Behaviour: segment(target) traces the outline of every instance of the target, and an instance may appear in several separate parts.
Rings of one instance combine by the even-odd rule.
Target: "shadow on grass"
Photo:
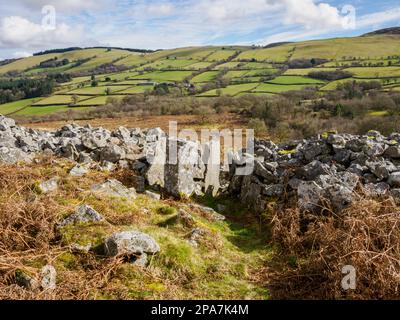
[[[271,248],[270,242],[271,236],[270,224],[265,219],[251,212],[241,204],[239,199],[227,197],[221,197],[215,198],[207,194],[206,196],[194,199],[195,201],[201,204],[212,208],[226,217],[225,223],[229,229],[226,239],[244,253],[250,253],[254,251],[265,250],[270,250]],[[222,205],[224,209],[222,210],[218,210],[218,205]]]

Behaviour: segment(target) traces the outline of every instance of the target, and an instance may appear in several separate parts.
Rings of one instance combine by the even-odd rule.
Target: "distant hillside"
[[[33,54],[33,56],[37,56],[41,55],[59,53],[64,53],[73,51],[90,49],[94,49],[121,50],[132,52],[145,53],[150,53],[155,52],[155,50],[139,49],[115,47],[97,46],[95,47],[88,47],[84,48],[78,47],[71,47],[67,48],[55,49],[47,50],[39,52]]]
[[[180,48],[148,52],[144,50],[111,48],[67,48],[46,51],[24,59],[0,62],[0,76],[4,86],[0,88],[8,103],[0,106],[0,113],[20,115],[45,114],[64,111],[71,107],[82,108],[101,106],[107,104],[109,100],[119,101],[130,95],[157,95],[180,94],[208,98],[224,95],[239,97],[243,95],[277,95],[291,91],[318,90],[322,94],[327,91],[335,90],[339,84],[350,81],[365,82],[375,82],[374,87],[380,86],[382,91],[400,91],[400,62],[399,37],[395,34],[400,28],[391,28],[377,31],[364,36],[314,40],[301,42],[277,43],[266,46],[209,46]],[[15,89],[11,95],[9,90],[19,83],[15,82],[18,78],[45,78],[56,79],[57,83],[53,94],[49,96],[32,96],[16,95]]]
[[[392,28],[387,28],[378,30],[368,33],[364,34],[363,36],[383,35],[385,34],[392,35],[400,35],[400,27],[390,27]]]

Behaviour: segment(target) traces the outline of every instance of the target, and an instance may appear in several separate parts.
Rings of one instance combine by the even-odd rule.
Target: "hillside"
[[[392,30],[354,38],[343,38],[276,44],[265,48],[261,47],[230,46],[220,47],[192,47],[144,53],[112,48],[93,48],[43,54],[21,59],[0,65],[0,73],[3,79],[24,77],[37,78],[50,74],[62,74],[71,76],[73,80],[59,84],[51,97],[41,97],[0,105],[0,113],[8,115],[40,115],[65,111],[72,107],[78,110],[105,105],[109,99],[120,100],[127,96],[139,94],[154,94],[176,93],[204,98],[226,95],[237,97],[244,95],[268,96],[311,87],[323,92],[335,89],[338,82],[311,78],[309,73],[318,71],[333,72],[337,70],[349,71],[353,76],[347,80],[364,81],[378,81],[382,83],[384,91],[400,90],[400,53],[399,44],[400,36]]]
[[[396,35],[400,34],[400,27],[390,27],[392,28],[387,28],[378,30],[368,33],[367,33],[362,36],[369,36],[378,35],[387,34],[385,35],[396,34]]]

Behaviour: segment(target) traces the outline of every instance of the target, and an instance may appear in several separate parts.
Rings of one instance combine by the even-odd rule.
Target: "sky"
[[[164,49],[191,46],[214,45],[265,45],[276,42],[295,41],[347,36],[354,36],[385,27],[400,26],[400,0],[389,0],[379,1],[373,0],[297,0],[154,0],[150,1],[134,0],[0,0],[0,59],[25,57],[42,50],[68,47],[110,46],[147,49]]]

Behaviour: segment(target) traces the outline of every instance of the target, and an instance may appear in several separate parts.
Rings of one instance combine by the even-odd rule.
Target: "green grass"
[[[187,70],[199,70],[207,68],[213,63],[211,62],[204,61],[200,62],[196,62],[187,66],[182,68],[182,69]]]
[[[26,99],[8,103],[0,105],[0,114],[7,115],[15,112],[33,104],[34,103],[39,99],[35,98],[32,98],[34,99]]]
[[[224,78],[229,79],[236,78],[240,78],[246,75],[249,71],[247,70],[230,70],[232,71],[228,71],[224,76]]]
[[[327,39],[321,40],[307,41],[295,44],[296,49],[293,54],[292,59],[308,58],[313,57],[323,58],[327,59],[340,60],[344,57],[369,58],[369,59],[386,57],[399,54],[399,36],[389,36],[385,35],[383,36],[364,37],[344,38]]]
[[[219,50],[209,55],[206,60],[209,61],[221,61],[226,60],[235,54],[237,52],[234,50]]]
[[[82,76],[84,77],[79,77],[73,78],[73,80],[69,82],[63,83],[62,82],[61,86],[65,86],[74,85],[85,82],[89,82],[91,81],[91,77],[89,76]]]
[[[73,107],[75,108],[73,108],[66,106],[45,106],[41,107],[37,106],[35,107],[31,106],[33,107],[28,107],[22,110],[17,112],[16,115],[17,115],[38,116],[61,112],[69,110],[82,110],[84,109]]]
[[[274,74],[279,70],[271,68],[269,69],[256,69],[250,70],[246,72],[245,77],[263,76],[269,76]]]
[[[287,85],[300,84],[323,84],[324,82],[320,80],[299,76],[281,76],[269,81],[268,82],[268,83],[279,84]]]
[[[124,81],[118,82],[114,84],[115,83],[107,83],[111,85],[112,85],[133,86],[140,84],[146,81],[140,80],[126,80]]]
[[[118,94],[136,94],[143,93],[148,90],[150,90],[150,92],[153,88],[153,86],[149,85],[139,85],[141,86],[137,86],[121,91],[119,91]]]
[[[194,60],[174,59],[167,59],[163,60],[159,60],[142,66],[136,69],[139,70],[143,70],[147,68],[150,68],[158,70],[179,69],[183,69],[183,68],[191,65],[198,62],[198,61]]]
[[[6,65],[0,66],[0,74],[5,73],[11,71],[23,71],[29,68],[30,68],[34,67],[42,62],[53,58],[57,56],[57,54],[47,54],[45,55],[28,57],[23,59],[18,60]]]
[[[150,61],[150,60],[146,59],[148,58],[144,55],[139,54],[135,54],[128,56],[120,60],[115,63],[117,65],[124,65],[128,67],[137,67]]]
[[[261,49],[255,49],[246,51],[240,54],[234,61],[247,60],[254,59],[259,62],[266,61],[276,62],[280,63],[284,62],[288,60],[290,56],[290,52],[294,46],[292,45],[287,45],[283,46],[279,46],[271,48]]]
[[[310,72],[325,71],[334,71],[338,69],[336,68],[331,68],[315,67],[317,68],[313,68],[295,69],[289,69],[286,71],[285,71],[284,75],[288,75],[307,76]]]
[[[148,79],[154,81],[160,82],[167,81],[182,81],[187,77],[191,75],[193,73],[190,71],[156,71],[152,72],[146,73],[145,74],[132,77],[132,79]]]
[[[323,91],[335,90],[339,84],[354,81],[358,82],[381,81],[381,79],[372,79],[374,78],[368,79],[361,79],[349,78],[345,78],[347,79],[342,79],[330,82],[324,86],[319,89]]]
[[[235,61],[230,61],[232,62],[228,62],[221,64],[217,65],[215,68],[216,70],[229,69],[241,69],[240,66],[244,66],[246,64],[241,62]]]
[[[278,84],[262,83],[254,90],[252,91],[257,92],[258,92],[279,93],[296,90],[301,90],[308,86],[309,85],[284,85]]]
[[[246,83],[242,84],[232,85],[225,87],[227,88],[215,89],[211,90],[201,94],[199,96],[211,97],[212,96],[218,96],[218,91],[220,91],[222,95],[227,95],[234,96],[242,92],[250,91],[258,86],[258,83]]]
[[[108,99],[110,98],[110,99],[114,98],[117,99],[121,99],[124,97],[120,95],[111,95],[109,96],[100,96],[84,100],[81,101],[76,104],[76,106],[99,106],[104,105],[106,104]]]
[[[244,64],[241,68],[246,69],[252,69],[250,70],[257,69],[263,69],[274,68],[274,65],[273,65],[269,63],[250,62],[249,62],[245,63]]]
[[[107,51],[107,49],[102,49],[102,52],[101,50],[87,62],[84,63],[67,71],[68,73],[75,72],[79,72],[89,70],[97,66],[108,63],[112,63],[115,60],[119,59],[123,57],[129,56],[137,53],[133,53],[125,50],[112,49],[111,51]]]
[[[356,68],[348,68],[344,70],[350,72],[356,77],[367,78],[372,78],[393,77],[400,77],[400,67],[358,67]]]
[[[112,74],[108,74],[100,76],[96,76],[96,79],[101,81],[105,81],[106,78],[110,78],[112,80],[122,81],[128,79],[135,76],[139,74],[138,72],[133,72],[128,71],[119,73]]]
[[[112,93],[124,90],[129,88],[129,86],[126,86],[114,85],[112,86],[106,86],[88,87],[76,89],[68,92],[69,94],[86,95],[105,95],[106,93],[106,89],[109,88],[109,89]]]
[[[73,102],[72,95],[54,95],[36,102],[37,103],[32,104],[32,106],[36,106],[55,105],[67,105],[72,103]],[[85,97],[79,96],[77,96],[78,100],[79,101],[83,99],[85,99]]]
[[[200,74],[192,78],[191,82],[195,83],[199,83],[208,82],[214,80],[217,75],[220,72],[216,71],[209,71]]]

